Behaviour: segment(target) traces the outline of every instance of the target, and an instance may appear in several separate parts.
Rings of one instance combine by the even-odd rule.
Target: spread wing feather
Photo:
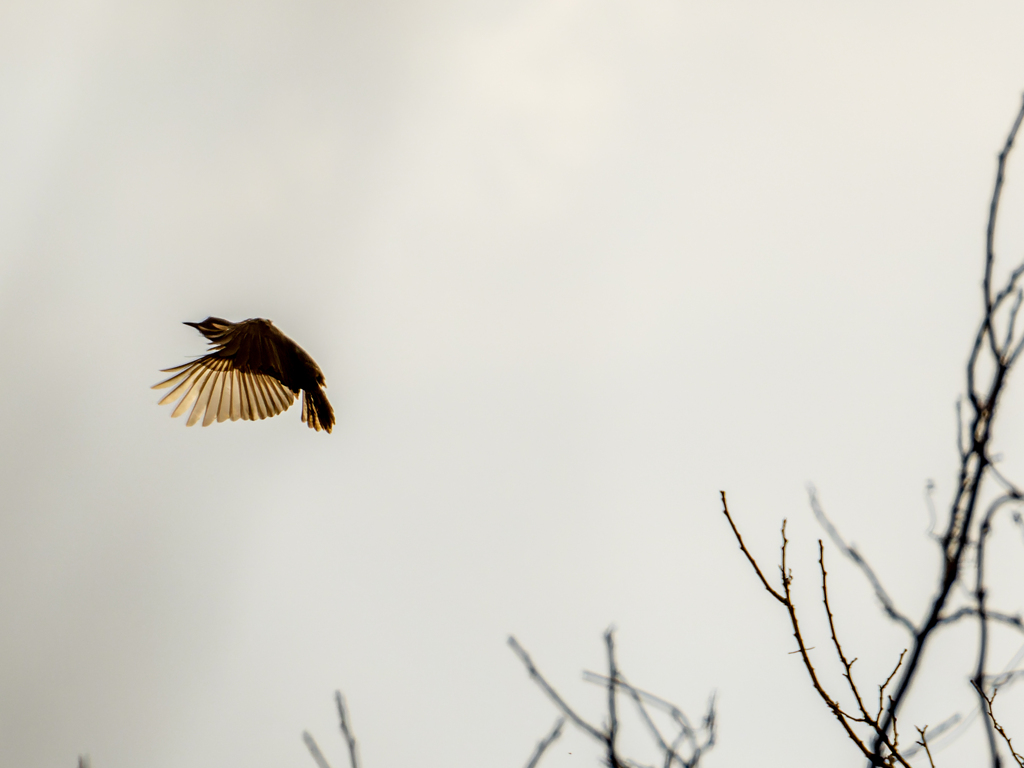
[[[186,424],[192,426],[202,421],[204,427],[216,421],[261,420],[282,413],[290,407],[298,395],[271,377],[260,373],[243,371],[233,366],[230,359],[207,355],[183,366],[164,370],[175,374],[151,388],[156,389],[174,388],[159,401],[160,406],[179,400],[171,415],[177,418],[193,407]]]

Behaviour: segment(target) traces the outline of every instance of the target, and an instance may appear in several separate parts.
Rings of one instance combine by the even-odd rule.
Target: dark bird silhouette
[[[210,317],[199,323],[183,323],[198,329],[210,342],[213,351],[189,363],[165,370],[176,374],[155,385],[152,389],[175,388],[158,403],[164,405],[182,396],[171,415],[176,418],[193,406],[186,423],[190,427],[202,420],[203,426],[227,420],[261,420],[284,412],[302,392],[302,421],[313,429],[330,433],[335,422],[333,410],[324,393],[325,379],[318,365],[302,348],[276,328],[270,320],[254,318],[235,323],[216,317]]]

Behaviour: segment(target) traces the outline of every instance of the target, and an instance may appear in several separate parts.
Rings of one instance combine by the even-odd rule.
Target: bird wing
[[[277,415],[288,409],[298,395],[272,376],[253,370],[247,365],[240,367],[234,357],[222,356],[224,350],[218,350],[187,364],[164,370],[175,375],[155,385],[153,389],[174,388],[160,401],[160,405],[168,404],[180,396],[180,400],[171,415],[178,418],[192,405],[192,410],[186,423],[190,427],[202,420],[204,426],[228,420],[260,420]]]

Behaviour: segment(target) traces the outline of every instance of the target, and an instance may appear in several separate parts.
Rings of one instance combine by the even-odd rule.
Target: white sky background
[[[955,465],[953,406],[979,309],[984,226],[996,158],[1024,91],[1024,10],[1019,3],[701,3],[673,2],[93,2],[0,4],[0,657],[0,766],[71,766],[82,752],[99,768],[313,765],[299,734],[311,729],[335,768],[346,764],[330,696],[345,691],[366,766],[521,766],[556,716],[504,643],[513,632],[566,697],[599,722],[603,696],[578,673],[603,667],[602,630],[617,625],[621,665],[630,679],[699,715],[711,690],[719,691],[720,743],[706,765],[861,765],[805,678],[782,609],[761,590],[720,515],[719,489],[768,570],[775,572],[779,521],[788,516],[798,597],[825,676],[838,684],[819,610],[815,526],[804,487],[813,480],[838,527],[870,557],[903,609],[918,618],[934,585],[937,551],[925,538],[924,481],[935,478],[940,507],[950,499]],[[304,428],[297,407],[274,420],[187,429],[148,387],[206,345],[183,321],[210,316],[271,318],[318,360],[339,420],[330,437]],[[867,689],[887,673],[906,640],[879,615],[864,580],[830,549],[834,607]],[[964,626],[936,642],[901,732],[969,710],[975,630]],[[1010,613],[1024,608],[1022,539],[1005,519],[998,530],[993,601]],[[1008,474],[1024,479],[1024,391],[1012,380],[995,442]],[[1000,247],[1019,259],[1024,243],[1024,157],[1011,164]],[[595,766],[596,749],[574,732],[553,747],[543,766]],[[1004,719],[1024,739],[1024,691],[999,696]],[[938,756],[948,766],[969,763],[981,743],[975,731]],[[1020,644],[998,639],[991,666],[1001,669]]]

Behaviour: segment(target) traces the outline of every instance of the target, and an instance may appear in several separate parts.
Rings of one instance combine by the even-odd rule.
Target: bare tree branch
[[[896,715],[908,692],[918,671],[923,652],[946,606],[952,587],[959,579],[963,554],[970,540],[970,531],[985,473],[992,466],[988,451],[996,408],[1011,366],[1017,355],[998,343],[995,327],[995,313],[1006,298],[1017,290],[1017,282],[1024,273],[1024,263],[1014,269],[1002,290],[993,299],[992,276],[995,261],[994,238],[998,209],[1005,176],[1006,161],[1024,117],[1023,101],[999,157],[986,236],[986,250],[983,286],[984,314],[968,359],[967,370],[967,397],[973,408],[967,452],[962,457],[959,478],[943,540],[943,567],[938,589],[925,619],[915,632],[909,658],[881,722],[882,733],[876,736],[872,751],[874,759],[880,758],[884,743],[884,735],[895,722]],[[992,357],[994,372],[985,394],[977,389],[976,369],[986,338]]]
[[[715,695],[710,697],[702,728],[707,734],[702,744],[698,739],[698,732],[691,725],[689,720],[679,707],[659,697],[631,685],[625,680],[620,671],[617,686],[626,691],[634,701],[642,719],[661,750],[665,753],[665,768],[676,762],[682,768],[691,768],[697,764],[702,753],[714,746],[715,740]],[[675,722],[679,732],[671,744],[667,742],[648,712],[644,702],[669,714]],[[584,670],[584,680],[604,686],[608,684],[610,677]],[[683,741],[689,741],[692,754],[688,761],[678,753]]]
[[[872,765],[889,766],[895,761],[907,768],[911,768],[899,753],[896,732],[893,724],[893,739],[889,739],[887,734],[889,723],[883,728],[876,719],[867,714],[859,695],[857,697],[862,709],[862,715],[858,717],[843,710],[839,703],[826,691],[819,679],[815,668],[808,654],[809,649],[804,641],[790,587],[793,577],[786,567],[786,548],[788,542],[785,533],[786,520],[781,524],[782,543],[780,557],[780,568],[782,592],[778,593],[768,586],[757,563],[744,545],[728,511],[725,493],[721,492],[724,513],[741,545],[742,550],[767,589],[786,607],[800,656],[814,688],[823,702],[827,705],[846,732],[848,737],[869,760]],[[854,728],[855,722],[869,725],[875,733],[876,742],[881,745],[877,754],[867,746]],[[823,589],[827,589],[826,576],[822,559]],[[847,656],[839,648],[840,657],[845,665]],[[881,754],[881,748],[887,749],[889,754]],[[826,610],[831,615],[830,607],[826,604]],[[852,683],[852,676],[847,679]]]
[[[608,712],[607,729],[600,730],[583,720],[562,698],[542,676],[526,652],[512,636],[507,642],[523,663],[531,677],[565,716],[578,727],[605,747],[605,764],[612,768],[645,768],[639,764],[619,754],[617,740],[621,714],[617,701],[619,691],[625,691],[633,700],[640,716],[663,754],[663,768],[671,768],[674,764],[681,768],[697,768],[703,754],[714,746],[716,734],[715,703],[712,695],[701,731],[704,735],[701,740],[683,712],[673,704],[661,698],[631,686],[624,678],[616,662],[613,630],[609,628],[604,635],[609,668],[607,676],[584,671],[584,680],[600,685],[605,689]],[[646,709],[645,703],[666,711],[680,731],[670,745],[666,740]],[[691,749],[690,759],[683,758],[679,750],[684,741],[689,741]]]
[[[1013,758],[1017,763],[1020,768],[1024,768],[1024,756],[1016,752],[1013,747],[1011,739],[1003,728],[996,719],[993,710],[993,704],[998,691],[994,691],[990,697],[984,691],[975,684],[976,690],[986,704],[986,711],[989,721],[993,724],[994,728],[1004,740]]]
[[[827,616],[833,644],[844,670],[844,675],[853,694],[862,716],[861,720],[866,723],[870,721],[871,717],[866,708],[852,676],[852,666],[856,659],[848,661],[837,636],[833,615],[828,597],[827,584],[827,573],[824,563],[824,551],[822,543],[819,539],[819,561],[822,578],[822,585],[823,601]]]
[[[631,685],[625,681],[620,671],[618,686],[626,690],[631,696],[635,696],[667,713],[678,723],[688,730],[693,730],[686,715],[675,705],[655,695]],[[608,676],[584,670],[583,677],[585,681],[605,686],[608,682]]]

